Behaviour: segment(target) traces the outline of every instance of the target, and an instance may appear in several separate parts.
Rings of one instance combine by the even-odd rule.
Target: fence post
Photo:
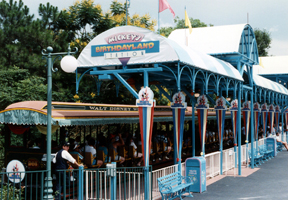
[[[83,200],[83,186],[84,184],[83,179],[84,181],[83,176],[83,172],[84,166],[79,166],[78,175],[78,200]]]
[[[144,199],[147,200],[149,199],[149,166],[144,166],[143,171],[144,169],[144,178],[145,182],[144,191]]]
[[[107,177],[108,175],[111,179],[111,183],[110,198],[112,200],[116,200],[116,195],[117,197],[116,190],[117,185],[116,178],[117,178],[116,175],[116,162],[112,162],[111,164],[107,164],[106,166],[107,170]]]

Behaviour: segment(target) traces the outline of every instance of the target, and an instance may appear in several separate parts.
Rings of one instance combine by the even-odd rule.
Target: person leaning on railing
[[[283,144],[285,147],[288,152],[288,146],[287,142],[285,142],[281,141],[280,134],[278,131],[276,134],[276,141]]]
[[[61,185],[64,181],[64,170],[69,168],[67,161],[71,162],[73,164],[77,165],[78,167],[80,166],[76,161],[71,155],[68,151],[70,146],[70,143],[68,142],[63,142],[62,145],[62,149],[56,153],[55,157],[53,159],[53,163],[55,163],[56,177],[56,186],[55,199],[61,199],[61,193],[62,185]],[[66,181],[69,181],[69,176],[66,176]],[[60,184],[60,180],[62,180],[62,181]]]

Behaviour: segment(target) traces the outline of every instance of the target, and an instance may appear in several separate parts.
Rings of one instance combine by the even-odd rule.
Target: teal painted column
[[[78,50],[76,47],[74,52],[71,52],[70,45],[69,43],[68,52],[55,53],[51,53],[53,52],[53,48],[49,46],[46,50],[42,50],[43,59],[44,58],[46,58],[47,64],[47,137],[47,146],[46,150],[47,158],[46,162],[47,176],[45,177],[44,190],[44,195],[43,199],[49,199],[53,199],[52,193],[53,193],[52,187],[53,188],[51,173],[51,133],[52,119],[51,115],[52,109],[52,72],[55,72],[59,70],[56,67],[54,70],[53,65],[54,63],[57,58],[61,59],[63,57],[60,55],[66,55],[75,54]],[[77,61],[75,65],[75,63],[70,63],[74,60],[69,59],[70,62],[69,61],[69,66],[77,68]],[[52,61],[52,56],[57,56],[53,59]],[[66,71],[69,68],[65,68]],[[75,61],[77,60],[73,57]]]
[[[281,131],[282,137],[281,135],[281,140],[284,141],[284,129],[283,131],[284,127],[283,129],[284,122],[283,120],[284,114],[283,116],[284,112],[282,110],[283,110],[282,108],[281,112],[281,125],[282,133]],[[286,138],[287,138],[287,137],[286,136]],[[287,141],[286,140],[286,142],[287,142]]]
[[[237,115],[238,113],[237,119],[238,117],[238,132],[237,130],[238,134],[237,134],[238,136],[238,175],[241,175],[241,93],[242,87],[241,89],[241,85],[239,82],[238,95],[238,110]],[[236,161],[236,158],[235,159]]]
[[[192,108],[192,156],[195,157],[195,138],[196,140],[195,135],[195,104],[193,100],[192,100],[191,104]],[[193,96],[194,98],[194,93]]]
[[[116,180],[117,176],[116,178],[116,162],[112,162],[111,181],[111,200],[116,200],[117,193],[116,192],[117,183]]]
[[[84,193],[83,190],[84,181],[83,176],[83,172],[84,166],[79,166],[78,177],[78,200],[83,200]]]
[[[251,93],[250,97],[251,95],[251,119],[250,117],[251,123],[250,129],[251,131],[251,154],[252,160],[249,162],[251,162],[251,166],[253,166],[250,168],[254,169],[254,129],[255,131],[254,126],[254,114],[253,109],[254,105],[253,107],[254,102],[253,99],[254,95],[253,90],[253,86],[251,92]],[[256,150],[257,152],[257,149]]]
[[[44,195],[43,199],[53,199],[52,192],[53,194],[52,186],[53,188],[51,173],[51,122],[52,118],[51,118],[52,90],[52,64],[53,66],[51,52],[52,54],[53,49],[52,47],[48,47],[46,51],[48,53],[47,56],[47,153],[47,163],[46,161],[47,176],[45,177],[44,190]]]
[[[144,189],[145,193],[144,196],[145,200],[148,200],[149,198],[149,187],[150,183],[149,178],[149,163],[147,163],[145,162],[144,172],[145,180],[144,178],[145,182],[145,191]],[[149,83],[148,71],[147,73],[147,71],[144,71],[144,87],[148,87]],[[146,152],[146,148],[150,149],[148,148],[150,147],[144,146]],[[153,125],[153,120],[152,122],[152,127]]]

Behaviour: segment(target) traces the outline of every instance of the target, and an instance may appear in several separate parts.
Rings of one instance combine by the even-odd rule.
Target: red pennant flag
[[[159,0],[159,13],[167,9],[169,9],[171,13],[172,13],[174,18],[175,18],[175,14],[173,10],[167,1],[168,0]]]

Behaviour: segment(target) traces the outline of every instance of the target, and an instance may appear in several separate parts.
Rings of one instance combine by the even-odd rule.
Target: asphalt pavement
[[[194,193],[192,198],[183,198],[186,200],[263,200],[278,200],[288,199],[288,187],[287,183],[288,177],[288,151],[284,150],[278,153],[276,157],[270,160],[259,166],[255,169],[249,169],[252,173],[246,177],[236,176],[223,176],[223,178],[207,186],[207,191],[200,193]]]

